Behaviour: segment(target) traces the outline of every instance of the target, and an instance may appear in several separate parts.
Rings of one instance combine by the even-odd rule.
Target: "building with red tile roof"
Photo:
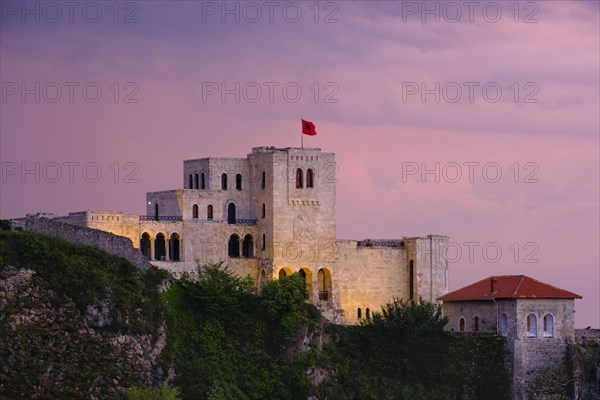
[[[574,300],[583,298],[577,294],[540,281],[524,275],[508,275],[489,277],[439,297],[438,300],[443,302],[442,308],[445,316],[449,319],[446,329],[457,332],[490,333],[505,337],[507,349],[509,353],[508,362],[512,385],[511,392],[511,399],[543,398],[534,392],[553,370],[563,366],[569,347],[574,341]]]

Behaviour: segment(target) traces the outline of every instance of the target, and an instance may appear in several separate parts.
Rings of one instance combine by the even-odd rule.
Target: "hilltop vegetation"
[[[326,324],[316,307],[304,301],[304,281],[298,274],[265,283],[259,291],[253,279],[236,277],[222,264],[204,266],[176,281],[158,269],[140,270],[125,260],[92,248],[72,245],[60,239],[28,232],[0,231],[0,397],[17,398],[99,398],[212,400],[305,399],[312,395],[321,400],[370,399],[508,399],[508,378],[504,368],[503,340],[497,337],[456,336],[444,331],[445,319],[437,306],[424,302],[404,303],[396,299],[360,325],[349,327]],[[171,370],[169,384],[174,390],[161,384]],[[157,288],[170,281],[162,293]],[[35,271],[30,278],[22,271]],[[27,285],[34,287],[27,295]]]

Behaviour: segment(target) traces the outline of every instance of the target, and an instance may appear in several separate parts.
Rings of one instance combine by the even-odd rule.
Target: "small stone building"
[[[574,299],[582,299],[579,295],[547,284],[523,275],[510,276],[492,276],[437,298],[443,302],[443,314],[449,318],[447,329],[457,332],[494,332],[505,337],[509,354],[508,361],[508,369],[512,380],[511,398],[515,400],[534,398],[543,398],[537,387],[547,387],[546,383],[561,385],[568,382],[560,382],[560,369],[568,370],[568,349],[574,342]],[[543,382],[547,378],[557,382]]]

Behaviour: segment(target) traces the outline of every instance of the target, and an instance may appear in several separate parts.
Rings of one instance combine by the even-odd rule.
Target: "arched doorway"
[[[332,300],[332,279],[330,271],[326,268],[321,268],[318,272],[317,280],[318,280],[319,297],[319,301],[321,305],[331,306]]]
[[[140,249],[142,253],[149,261],[151,258],[151,241],[150,236],[149,234],[145,232],[142,236],[140,242]]]
[[[287,276],[291,276],[292,274],[292,273],[290,269],[286,267],[279,269],[278,276],[279,278]]]
[[[180,239],[178,234],[176,233],[172,233],[169,242],[169,259],[172,261],[179,261],[180,259]]]
[[[306,286],[306,290],[305,297],[307,300],[312,302],[313,297],[312,284],[312,275],[311,271],[307,268],[301,268],[299,271],[300,276],[304,278]]]
[[[230,203],[228,206],[228,210],[227,213],[228,217],[227,218],[228,224],[235,224],[236,222],[236,207],[234,203]]]
[[[166,252],[166,241],[165,237],[163,233],[158,233],[156,236],[154,248],[155,260],[165,260]]]

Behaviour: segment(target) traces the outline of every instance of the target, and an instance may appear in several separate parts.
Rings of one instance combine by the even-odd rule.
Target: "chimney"
[[[491,277],[490,280],[490,293],[493,293],[494,291],[494,277]]]

